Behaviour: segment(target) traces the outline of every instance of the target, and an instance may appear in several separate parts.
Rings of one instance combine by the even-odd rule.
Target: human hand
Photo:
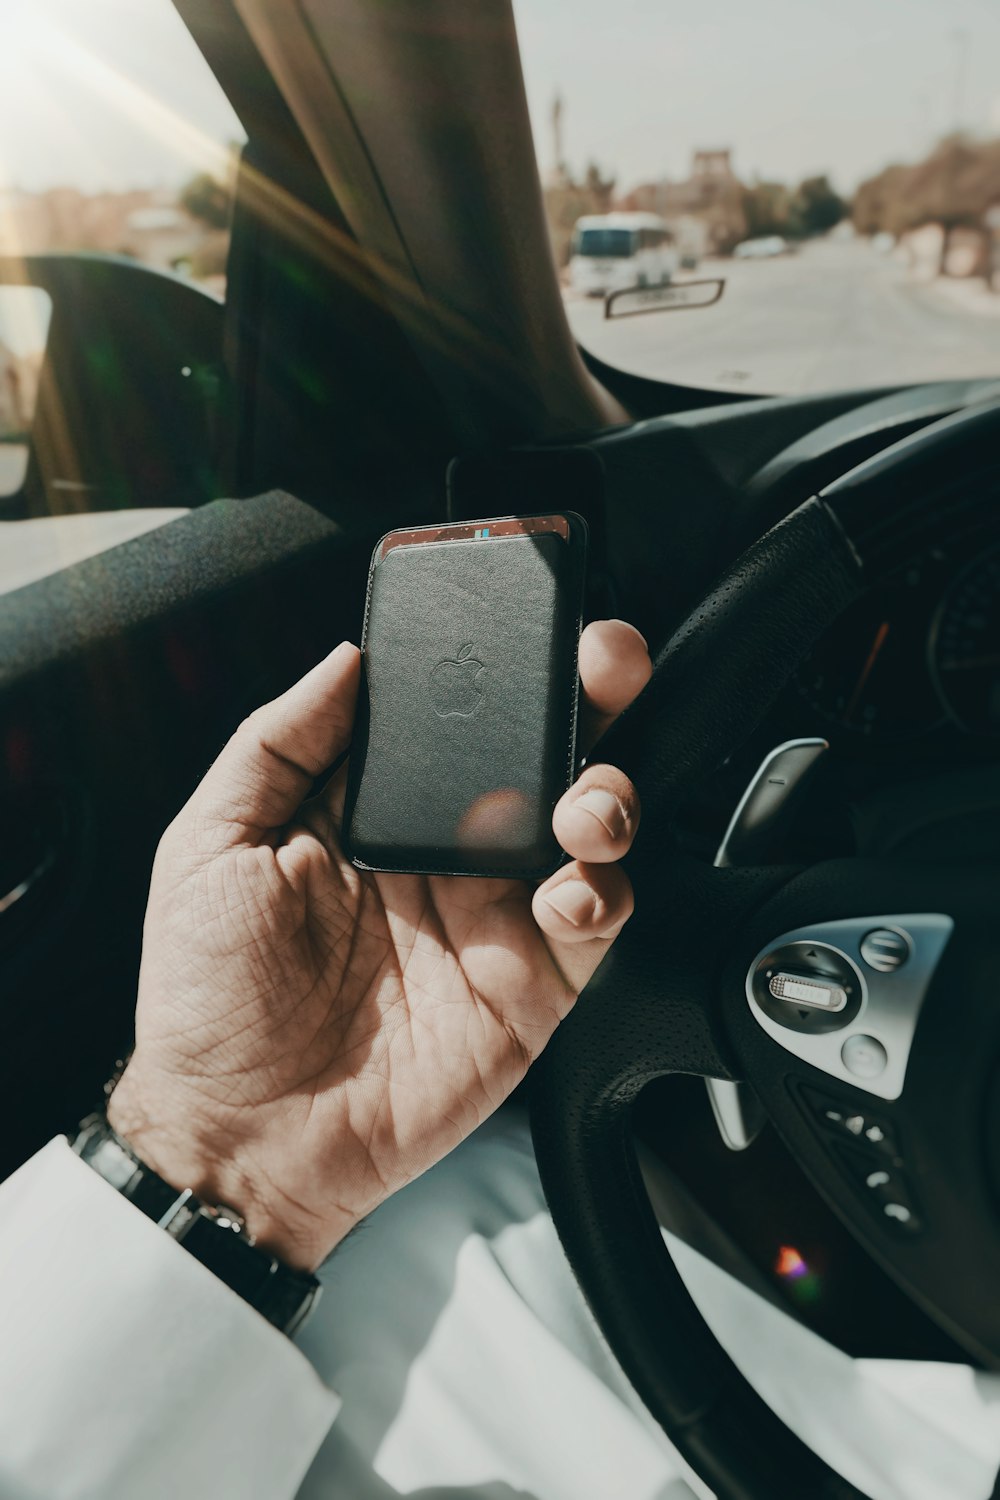
[[[313,1269],[358,1221],[468,1136],[511,1093],[588,981],[632,911],[632,888],[617,862],[632,843],[640,813],[635,789],[622,773],[604,763],[588,767],[556,806],[552,826],[570,861],[536,888],[517,880],[365,873],[351,866],[338,843],[346,774],[343,766],[320,796],[304,802],[312,783],[349,744],[359,679],[360,653],[345,642],[286,693],[247,718],[164,835],[155,860],[146,918],[133,1056],[109,1103],[109,1120],[141,1158],[175,1186],[239,1210],[259,1242],[294,1266]],[[622,621],[590,624],[580,642],[584,743],[592,742],[645,685],[652,667],[642,636]]]

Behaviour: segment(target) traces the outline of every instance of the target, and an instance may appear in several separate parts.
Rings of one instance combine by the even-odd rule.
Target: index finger
[[[647,684],[652,673],[652,665],[645,639],[635,627],[624,621],[615,619],[591,622],[581,634],[579,649],[579,671],[583,693],[581,708],[581,743],[584,751],[590,748]]]

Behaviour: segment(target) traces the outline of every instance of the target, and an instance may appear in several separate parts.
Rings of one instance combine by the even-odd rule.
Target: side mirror
[[[650,312],[700,308],[711,306],[721,299],[726,283],[724,278],[671,283],[658,286],[629,288],[611,293],[605,297],[604,314],[606,319]]]
[[[23,491],[28,472],[31,438],[53,304],[47,292],[32,286],[0,285],[0,504]]]
[[[191,507],[218,496],[227,487],[218,467],[226,446],[229,383],[223,361],[224,305],[215,297],[179,277],[154,271],[124,257],[90,254],[49,254],[25,257],[0,257],[0,517],[12,518],[129,508]]]

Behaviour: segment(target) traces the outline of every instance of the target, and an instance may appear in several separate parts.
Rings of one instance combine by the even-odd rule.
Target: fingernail
[[[604,827],[612,839],[617,839],[625,829],[625,815],[620,803],[614,795],[602,789],[592,788],[579,796],[573,806],[584,810],[597,819]]]
[[[641,640],[644,647],[648,650],[648,642],[642,633],[631,622],[623,620],[617,617],[613,617],[610,623],[615,623],[623,625],[635,634]]]
[[[546,903],[574,926],[579,926],[586,921],[593,918],[596,908],[596,898],[594,892],[584,882],[577,880],[565,880],[545,896]]]

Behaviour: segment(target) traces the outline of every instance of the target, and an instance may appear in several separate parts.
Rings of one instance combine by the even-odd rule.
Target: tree
[[[593,199],[595,206],[591,212],[606,213],[610,210],[616,182],[614,177],[603,178],[598,163],[592,160],[587,163],[584,179],[584,189]]]
[[[1000,140],[977,142],[960,133],[945,137],[922,161],[911,165],[894,165],[859,185],[851,212],[858,231],[868,234],[886,231],[897,236],[925,224],[938,224],[942,232],[938,273],[946,274],[951,237],[956,229],[971,229],[979,235],[982,248],[980,261],[985,269],[989,260],[986,212],[1000,202]]]
[[[844,218],[847,206],[824,174],[804,179],[797,188],[791,204],[790,215],[796,233],[806,236],[826,233]]]
[[[610,211],[615,184],[614,176],[603,177],[597,163],[591,162],[587,166],[583,182],[576,182],[563,167],[559,180],[545,189],[544,196],[548,224],[557,266],[562,267],[568,263],[572,250],[572,233],[577,220],[584,215],[604,214]]]
[[[897,236],[908,227],[909,205],[907,201],[908,182],[913,172],[913,167],[897,163],[887,167],[873,177],[862,182],[856,191],[851,210],[853,222],[858,232],[868,236],[884,231]]]
[[[743,191],[743,210],[746,222],[746,233],[748,238],[790,234],[790,222],[791,196],[785,184],[773,181],[758,181]]]
[[[189,181],[181,192],[180,203],[192,217],[199,219],[214,229],[225,229],[229,226],[232,203],[230,188],[208,173],[200,173]]]
[[[778,181],[758,181],[744,190],[743,201],[748,237],[779,235],[792,239],[826,233],[845,216],[846,206],[825,174],[804,179],[793,191]]]

